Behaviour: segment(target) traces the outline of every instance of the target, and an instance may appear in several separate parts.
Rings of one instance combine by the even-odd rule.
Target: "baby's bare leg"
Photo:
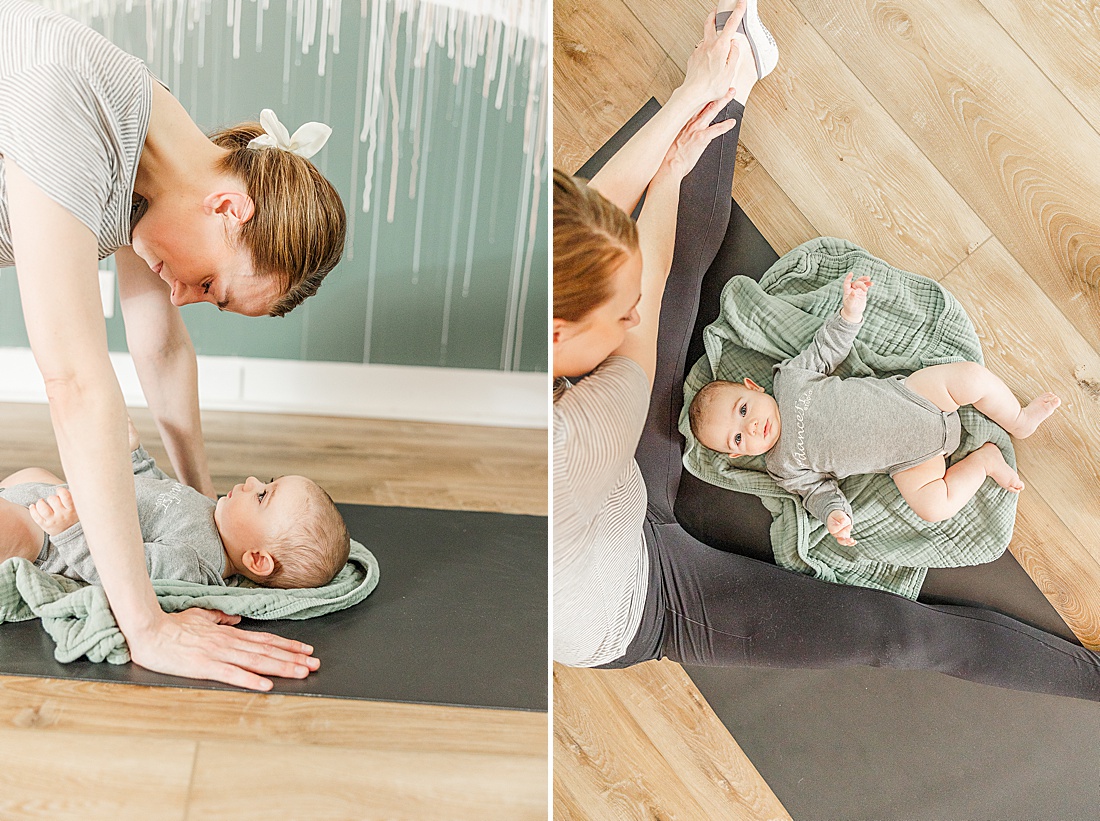
[[[44,532],[33,522],[28,511],[22,506],[0,498],[0,561],[15,557],[20,557],[33,561],[39,557],[43,542]]]
[[[46,469],[37,467],[29,467],[20,470],[0,480],[0,487],[11,487],[18,484],[33,483],[42,483],[54,485],[64,484],[64,480],[56,476]]]
[[[1024,486],[1017,473],[1007,464],[999,448],[991,443],[987,443],[948,469],[943,457],[936,457],[892,476],[894,481],[904,499],[919,517],[927,521],[936,522],[951,518],[975,495],[987,476],[992,477],[1001,487],[1018,493]]]
[[[970,362],[956,362],[922,369],[908,376],[905,381],[907,387],[936,404],[943,411],[951,412],[963,405],[972,405],[1017,438],[1027,438],[1060,404],[1060,399],[1053,393],[1043,393],[1023,409],[1006,384],[983,366]]]

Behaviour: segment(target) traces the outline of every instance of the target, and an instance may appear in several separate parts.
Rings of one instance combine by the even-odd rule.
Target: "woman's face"
[[[580,376],[592,370],[622,345],[628,331],[639,323],[637,307],[641,297],[642,258],[636,249],[611,276],[611,296],[578,321],[572,322],[555,318],[553,332],[553,358],[554,376]]]
[[[269,314],[271,306],[283,294],[277,277],[254,273],[250,252],[244,246],[234,247],[229,240],[241,221],[227,211],[228,205],[211,204],[208,197],[201,209],[174,211],[151,208],[133,229],[132,248],[170,288],[172,304],[179,306],[199,302],[209,302],[220,309],[248,316],[261,316]]]

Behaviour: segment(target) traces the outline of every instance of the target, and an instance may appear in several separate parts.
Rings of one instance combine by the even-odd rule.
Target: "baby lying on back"
[[[839,313],[820,327],[806,351],[774,367],[773,398],[749,378],[742,383],[713,381],[698,391],[689,409],[689,422],[695,438],[707,448],[733,457],[764,454],[767,471],[783,489],[800,497],[808,511],[843,545],[854,546],[852,509],[836,481],[855,474],[888,473],[915,514],[928,521],[940,521],[956,515],[989,476],[1006,489],[1017,493],[1025,487],[996,445],[988,442],[947,469],[945,458],[958,448],[962,433],[957,408],[970,404],[1017,438],[1027,438],[1060,405],[1060,398],[1047,392],[1022,408],[1005,383],[981,365],[971,362],[957,362],[923,368],[907,376],[842,378],[829,375],[846,358],[861,327],[870,279],[848,275],[843,282],[843,304]]]
[[[340,512],[325,491],[304,476],[284,476],[264,484],[251,476],[216,502],[164,474],[141,445],[131,423],[130,443],[139,518],[150,577],[224,586],[228,577],[238,574],[266,587],[287,588],[317,587],[328,583],[348,560],[350,546],[349,534]],[[18,556],[31,560],[44,571],[91,583],[99,581],[69,490],[59,478],[40,468],[27,468],[5,479],[0,490],[0,560]]]

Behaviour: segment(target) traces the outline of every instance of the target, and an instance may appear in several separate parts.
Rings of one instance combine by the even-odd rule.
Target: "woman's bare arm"
[[[729,119],[712,125],[708,125],[733,97],[731,92],[707,106],[681,130],[672,144],[651,184],[637,225],[642,262],[641,298],[637,307],[640,322],[627,332],[624,343],[613,353],[631,358],[643,367],[652,386],[655,372],[657,340],[662,299],[671,266],[675,241],[680,185],[684,177],[695,165],[703,151],[710,142],[735,126],[737,120]]]
[[[96,241],[90,230],[31,181],[9,157],[4,159],[12,237],[22,305],[31,347],[45,382],[60,456],[88,540],[88,544],[117,623],[127,639],[134,662],[162,673],[216,680],[243,687],[268,690],[272,684],[261,675],[303,677],[318,665],[307,645],[271,636],[236,630],[225,625],[238,619],[216,612],[194,611],[168,616],[160,609],[146,571],[129,458],[125,405],[109,359],[96,273]]]
[[[120,301],[125,321],[127,342],[145,396],[178,479],[213,499],[216,495],[210,476],[202,433],[198,397],[196,356],[191,340],[178,308],[171,303],[169,288],[130,247],[122,247],[115,254],[118,271]]]
[[[703,39],[690,56],[685,71],[685,80],[672,94],[664,106],[601,168],[588,184],[627,213],[632,213],[646,188],[655,177],[669,148],[683,127],[707,104],[725,95],[732,86],[737,55],[733,36],[744,14],[746,4],[741,0],[721,32],[715,30],[715,13],[711,13],[703,27]]]

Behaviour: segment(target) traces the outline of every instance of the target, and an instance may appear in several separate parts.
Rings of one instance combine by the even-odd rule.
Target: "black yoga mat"
[[[800,821],[897,821],[986,819],[990,821],[1081,821],[1096,818],[1100,792],[1100,705],[1070,699],[1002,690],[923,671],[903,671],[861,667],[838,670],[791,670],[686,667],[688,674],[791,815]],[[1010,553],[993,563],[969,568],[930,570],[920,601],[985,606],[1074,641],[1072,633]],[[711,486],[684,472],[674,512],[684,530],[717,549],[773,562],[769,537],[770,515],[757,498]],[[687,362],[688,369],[702,353],[701,331],[716,315],[721,286],[734,274],[759,278],[778,257],[735,201],[726,239],[705,280]],[[590,177],[660,106],[652,99],[581,169],[580,176]]]
[[[245,628],[269,631],[312,644],[323,666],[304,680],[274,679],[276,693],[541,711],[547,710],[547,518],[475,512],[339,504],[351,534],[373,552],[380,565],[380,584],[365,601],[347,610],[304,621],[248,621]],[[53,660],[53,643],[36,621],[0,625],[0,674],[217,689],[236,689],[210,682],[181,679],[152,673],[130,664],[118,666],[80,661],[64,665]]]

